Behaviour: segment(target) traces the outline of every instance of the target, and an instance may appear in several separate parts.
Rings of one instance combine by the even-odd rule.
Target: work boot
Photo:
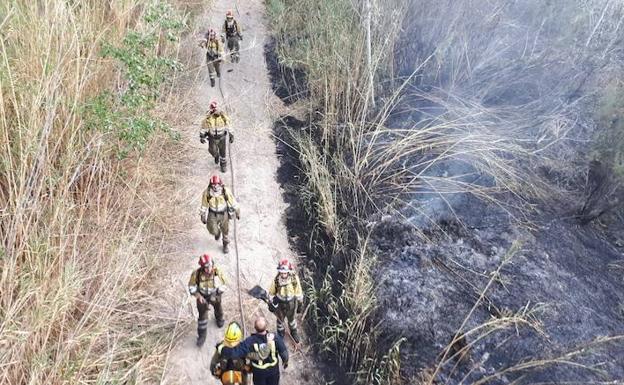
[[[224,320],[222,319],[217,319],[216,322],[217,326],[220,328],[224,326]]]
[[[214,78],[210,78],[210,81],[211,87],[214,87],[216,83],[215,79]]]
[[[225,163],[221,163],[220,166],[220,171],[224,173],[226,172],[226,165]]]
[[[217,233],[214,237],[217,242],[219,240],[221,236],[221,232]]]
[[[202,347],[205,342],[206,338],[206,334],[205,332],[201,334],[200,334],[197,339],[196,344],[197,347]]]
[[[215,164],[219,164],[219,160],[220,160],[219,156],[215,156],[214,158]]]
[[[223,251],[225,254],[229,253],[229,242],[223,242]]]
[[[285,331],[282,329],[278,329],[277,332],[280,336],[281,337],[283,338],[285,334]]]
[[[291,329],[290,332],[292,338],[295,342],[295,343],[299,344],[300,343],[300,339],[298,334],[297,329]]]

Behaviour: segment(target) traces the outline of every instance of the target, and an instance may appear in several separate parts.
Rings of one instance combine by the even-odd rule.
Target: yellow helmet
[[[243,335],[242,330],[240,326],[237,322],[230,322],[225,332],[225,336],[224,341],[225,345],[229,347],[234,347],[238,345],[242,339]]]

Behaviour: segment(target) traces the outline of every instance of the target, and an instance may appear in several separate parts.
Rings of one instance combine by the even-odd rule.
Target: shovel
[[[255,285],[252,289],[248,290],[248,294],[257,299],[261,300],[266,303],[267,303],[269,311],[275,314],[278,319],[283,323],[285,322],[284,317],[280,312],[276,312],[277,308],[269,299],[268,293],[265,289],[258,285]],[[299,345],[293,338],[289,330],[284,330],[297,349]]]
[[[251,289],[247,292],[254,298],[259,299],[266,303],[267,303],[270,312],[275,313],[276,308],[273,303],[269,300],[269,296],[267,291],[265,289],[258,285],[256,285]]]

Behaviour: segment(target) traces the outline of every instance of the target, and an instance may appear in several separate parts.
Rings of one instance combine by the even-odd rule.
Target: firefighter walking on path
[[[209,109],[206,116],[202,122],[199,138],[201,143],[205,143],[206,139],[208,140],[209,150],[210,155],[214,158],[215,164],[219,164],[221,172],[226,172],[227,166],[227,158],[226,154],[227,148],[227,142],[233,143],[234,137],[228,128],[230,121],[227,115],[222,111],[217,108],[217,101],[212,101],[209,106]]]
[[[240,344],[243,336],[243,331],[239,324],[235,322],[231,322],[226,329],[224,340],[216,345],[216,348],[210,363],[210,370],[212,375],[220,379],[223,385],[246,385],[249,383],[248,374],[251,370],[247,359],[243,357],[239,358],[226,358],[221,354],[223,347],[234,348]]]
[[[269,295],[273,296],[271,300],[277,319],[277,330],[280,336],[284,337],[285,329],[285,322],[287,319],[291,336],[296,343],[301,342],[297,331],[296,314],[303,310],[303,293],[299,278],[294,269],[293,265],[286,259],[282,259],[278,264],[277,269],[278,273],[271,284],[269,291]]]
[[[229,221],[233,215],[236,215],[236,219],[240,219],[240,210],[233,196],[225,186],[218,175],[211,176],[209,185],[203,193],[200,211],[201,221],[206,225],[208,232],[214,236],[217,241],[222,237],[223,251],[229,253]]]
[[[232,59],[232,63],[238,63],[240,59],[240,41],[243,40],[242,31],[240,25],[237,20],[234,20],[233,13],[230,9],[226,14],[226,18],[224,22],[223,29],[227,42],[227,47]]]
[[[280,374],[279,363],[281,357],[284,369],[288,368],[289,358],[288,351],[285,344],[280,336],[267,332],[267,320],[263,317],[258,317],[253,325],[256,332],[244,340],[234,348],[226,347],[222,347],[221,352],[221,356],[227,358],[238,358],[248,356],[251,360],[254,385],[279,385]]]
[[[207,330],[208,322],[207,318],[209,305],[213,305],[216,323],[218,327],[222,327],[224,323],[223,316],[223,310],[221,300],[222,294],[225,290],[225,286],[226,282],[222,274],[214,264],[213,260],[208,254],[204,254],[199,259],[199,268],[192,273],[188,284],[189,293],[196,298],[198,313],[198,333],[197,346],[202,346],[205,342]],[[221,285],[217,287],[216,278],[219,278]]]
[[[204,35],[204,39],[202,39],[199,46],[206,49],[206,61],[208,69],[211,86],[214,87],[216,83],[215,77],[220,77],[221,73],[221,64],[223,57],[223,47],[221,41],[217,37],[216,30],[211,29]]]

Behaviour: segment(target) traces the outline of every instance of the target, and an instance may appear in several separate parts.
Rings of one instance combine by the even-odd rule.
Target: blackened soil
[[[403,366],[405,376],[412,376],[425,367],[434,366],[438,355],[451,340],[495,270],[514,241],[522,241],[523,247],[503,268],[501,278],[493,286],[466,325],[464,331],[525,308],[536,310],[532,318],[541,331],[522,325],[493,333],[473,345],[467,358],[453,371],[449,365],[440,377],[450,384],[458,383],[467,374],[469,383],[520,363],[540,359],[553,359],[591,344],[601,337],[624,335],[624,286],[622,270],[618,269],[623,260],[622,254],[601,229],[590,226],[581,227],[575,221],[550,217],[548,222],[539,223],[536,230],[531,231],[511,223],[478,221],[480,226],[461,226],[451,221],[440,221],[437,226],[423,229],[431,242],[423,242],[417,236],[411,223],[401,223],[391,218],[377,225],[376,242],[377,252],[384,261],[379,295],[385,312],[382,318],[388,333],[385,339],[388,345],[399,334],[408,339],[402,348],[404,361],[413,364]],[[600,364],[600,373],[583,368],[562,364],[537,367],[509,373],[495,382],[506,383],[516,379],[521,384],[548,382],[614,380],[624,378],[624,340],[597,344],[572,359],[588,366]],[[484,219],[497,209],[475,199],[469,199],[463,214],[461,206],[454,211],[460,216],[480,212]],[[476,340],[476,334],[466,338],[469,344]]]
[[[283,198],[288,205],[285,219],[289,240],[292,246],[299,254],[302,262],[308,271],[315,271],[314,259],[306,257],[320,251],[322,241],[317,242],[313,241],[316,233],[314,226],[301,203],[300,193],[304,175],[301,171],[298,154],[293,146],[292,139],[290,134],[291,130],[304,130],[310,126],[308,122],[286,115],[275,121],[273,128],[277,155],[280,162],[277,172],[277,177],[282,189]],[[292,87],[290,82],[286,80],[283,67],[279,66],[275,51],[275,42],[271,41],[265,48],[265,57],[269,70],[274,92],[287,104],[292,103],[302,96],[308,93],[299,86]],[[345,371],[337,365],[335,361],[325,360],[318,354],[310,359],[319,367],[319,372],[324,373],[326,382],[337,384],[349,384]],[[315,325],[306,325],[306,330],[310,341],[316,344],[312,347],[317,347]],[[302,76],[289,70],[289,76]],[[307,84],[299,79],[300,84]],[[307,274],[305,270],[299,274]]]
[[[264,48],[265,58],[267,65],[272,86],[274,92],[287,106],[301,99],[307,98],[309,94],[307,87],[307,77],[304,71],[297,69],[288,68],[280,65],[276,52],[277,44],[275,38],[271,38]]]

